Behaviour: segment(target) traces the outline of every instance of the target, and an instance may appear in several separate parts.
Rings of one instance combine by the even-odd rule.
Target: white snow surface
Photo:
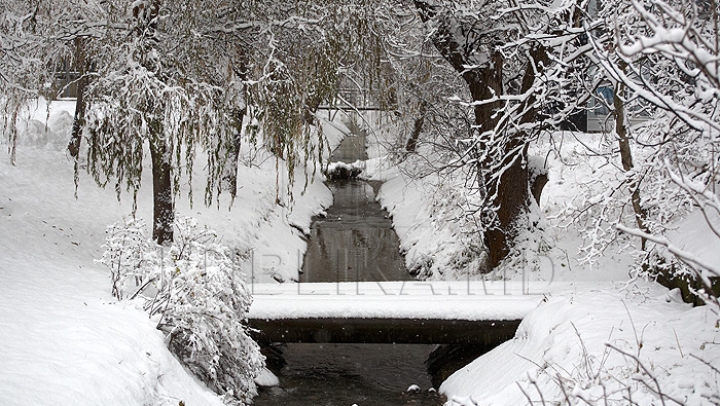
[[[263,368],[260,373],[255,379],[256,384],[263,387],[270,387],[279,386],[280,382],[278,377],[272,372],[268,368]]]
[[[716,269],[720,269],[720,236],[716,234],[716,230],[720,229],[720,214],[711,209],[706,211],[707,218],[701,211],[695,211],[689,214],[681,221],[676,222],[676,226],[667,233],[667,239],[681,250],[689,253],[694,257],[705,263],[714,265]],[[705,271],[707,276],[720,276],[720,275],[712,275],[709,271]],[[714,229],[711,229],[710,223]]]
[[[17,166],[11,166],[7,159],[0,160],[0,330],[0,391],[3,405],[54,405],[61,404],[84,405],[177,405],[181,400],[189,404],[222,405],[221,401],[193,378],[166,349],[162,335],[148,319],[146,313],[131,304],[119,304],[110,297],[107,271],[92,261],[99,256],[104,236],[104,224],[114,221],[122,211],[111,194],[89,185],[78,202],[73,199],[72,172],[63,153],[21,147]]]
[[[254,301],[247,317],[251,319],[347,318],[374,319],[395,319],[496,321],[521,319],[539,304],[544,296],[529,290],[522,282],[505,283],[501,281],[493,283],[471,282],[431,282],[409,281],[405,282],[393,282],[325,283],[309,283],[274,285],[263,284],[253,286]]]
[[[176,405],[181,401],[189,405],[222,405],[222,401],[184,369],[166,348],[162,335],[138,304],[131,302],[118,303],[110,294],[109,270],[94,262],[102,256],[106,227],[131,214],[131,197],[124,193],[119,203],[112,186],[101,190],[85,172],[81,173],[77,200],[74,196],[72,164],[64,151],[69,139],[74,102],[52,102],[48,110],[41,100],[22,116],[16,165],[11,165],[9,155],[0,160],[0,355],[0,405]],[[306,244],[300,230],[307,232],[312,217],[331,204],[332,196],[318,175],[303,193],[303,169],[298,170],[293,203],[283,194],[284,184],[279,185],[283,205],[276,205],[275,159],[262,151],[252,151],[245,145],[239,176],[239,191],[232,210],[228,210],[229,199],[225,196],[217,207],[206,208],[201,202],[204,188],[202,169],[195,174],[195,205],[191,207],[186,197],[187,185],[176,202],[177,215],[196,217],[199,223],[217,231],[223,243],[246,255],[245,273],[257,281],[289,280],[295,278]],[[138,199],[138,216],[151,222],[151,180],[146,177]],[[338,144],[343,134],[337,124],[322,123],[331,146]],[[199,156],[196,167],[203,168]],[[8,148],[3,139],[1,148]]]
[[[564,391],[579,404],[586,404],[581,398],[592,404],[627,404],[628,388],[636,405],[652,405],[663,404],[653,391],[659,388],[662,393],[687,405],[717,405],[719,389],[715,371],[705,363],[717,366],[720,361],[720,332],[716,325],[717,315],[711,306],[694,307],[681,303],[677,292],[670,292],[654,284],[646,284],[627,289],[586,289],[561,292],[551,296],[523,320],[514,338],[482,356],[453,375],[441,385],[440,391],[449,397],[448,405],[502,405],[541,404],[543,398],[549,404],[565,400]],[[638,364],[632,357],[636,357],[643,365]],[[665,399],[666,404],[677,404]]]

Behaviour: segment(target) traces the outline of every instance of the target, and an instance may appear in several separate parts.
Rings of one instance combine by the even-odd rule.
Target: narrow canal
[[[325,218],[314,218],[300,282],[400,281],[412,279],[405,268],[404,261],[399,252],[399,241],[387,213],[376,200],[376,194],[381,184],[376,182],[371,183],[355,178],[335,178],[326,183],[333,193],[333,205],[327,210]],[[353,163],[358,160],[366,160],[365,136],[346,137],[333,153],[330,163],[337,162]]]
[[[275,348],[281,351],[286,365],[276,371],[280,380],[280,386],[263,390],[254,403],[259,406],[315,405],[340,406],[374,406],[403,405],[436,406],[444,403],[434,391],[429,391],[432,385],[424,364],[435,345],[385,344],[285,344]],[[399,252],[399,242],[387,213],[374,199],[380,184],[373,184],[357,179],[335,179],[327,182],[334,195],[334,205],[328,209],[325,217],[314,219],[300,282],[400,281],[412,279]],[[331,157],[331,162],[351,163],[366,158],[364,135],[346,137]],[[407,391],[412,384],[420,388],[417,392]]]

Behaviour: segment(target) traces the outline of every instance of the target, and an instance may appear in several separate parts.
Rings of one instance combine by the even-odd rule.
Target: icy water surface
[[[424,364],[435,345],[354,344],[285,344],[278,347],[287,363],[279,372],[280,387],[263,390],[254,403],[258,406],[352,406],[383,406],[400,405],[437,406],[443,403],[436,393],[427,391],[432,386]],[[399,242],[387,213],[375,200],[378,184],[372,185],[357,178],[330,181],[327,186],[333,191],[334,201],[325,218],[316,218],[312,226],[300,282],[393,281],[412,279],[405,268],[403,259],[399,252]],[[350,163],[366,158],[364,137],[346,137],[330,160]],[[412,384],[420,387],[419,393],[405,393]]]

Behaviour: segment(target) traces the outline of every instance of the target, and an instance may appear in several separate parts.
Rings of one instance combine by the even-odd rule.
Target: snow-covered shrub
[[[189,218],[178,218],[175,223],[176,230],[175,241],[170,248],[155,246],[145,235],[145,222],[131,219],[109,226],[107,232],[106,249],[101,262],[110,268],[113,283],[112,294],[121,299],[142,298],[144,308],[157,323],[157,328],[166,334],[168,346],[184,365],[216,392],[230,395],[225,398],[247,404],[257,394],[254,379],[264,364],[264,358],[260,353],[258,345],[248,336],[248,327],[243,324],[252,299],[229,249],[217,243],[217,236],[213,231],[198,226],[196,220]]]
[[[356,178],[363,172],[364,162],[359,160],[352,163],[334,162],[329,164],[326,171],[326,175],[329,180],[344,179],[351,179]]]
[[[112,284],[112,294],[119,299],[133,298],[148,285],[144,280],[152,280],[156,276],[151,274],[159,262],[155,251],[151,249],[151,244],[145,235],[146,224],[143,220],[130,218],[123,221],[119,221],[107,227],[106,232],[106,249],[100,262],[110,268]]]

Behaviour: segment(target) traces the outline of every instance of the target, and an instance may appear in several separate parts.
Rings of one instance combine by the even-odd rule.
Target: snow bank
[[[4,405],[13,406],[70,404],[75,405],[177,405],[181,400],[188,404],[223,405],[220,399],[192,377],[166,349],[162,334],[153,327],[142,310],[112,302],[105,293],[89,282],[107,282],[95,272],[88,270],[67,275],[66,264],[50,262],[44,264],[25,260],[11,262],[3,258],[0,267],[0,312],[3,321],[0,330],[0,351],[3,355],[0,365],[0,389]]]
[[[411,180],[407,175],[399,174],[383,184],[377,197],[392,217],[394,228],[397,233],[401,243],[400,247],[405,256],[406,265],[411,272],[424,279],[437,280],[464,280],[468,275],[477,278],[482,268],[481,258],[477,248],[481,245],[475,223],[469,224],[464,214],[467,204],[455,204],[464,198],[457,193],[463,188],[460,184],[439,185],[437,175],[431,175],[421,180]]]
[[[82,191],[80,201],[73,198],[72,169],[63,152],[22,147],[18,152],[18,166],[11,166],[8,159],[0,159],[0,176],[3,186],[0,190],[0,318],[2,325],[0,329],[0,392],[6,405],[72,404],[77,405],[135,405],[142,404],[177,405],[180,400],[195,404],[220,405],[221,401],[187,373],[166,349],[162,336],[141,310],[116,303],[109,295],[109,279],[107,271],[93,261],[99,257],[105,226],[129,209],[129,202],[116,203],[113,192],[93,187]]]
[[[654,391],[657,387],[652,378],[656,378],[663,393],[688,405],[704,405],[717,404],[719,389],[713,370],[702,362],[717,364],[720,360],[720,352],[717,347],[718,330],[716,324],[717,316],[710,307],[693,308],[681,303],[678,295],[651,283],[626,290],[612,289],[582,289],[555,294],[523,319],[514,339],[501,345],[455,373],[441,386],[440,391],[451,399],[448,405],[527,405],[529,396],[533,403],[541,404],[541,396],[547,404],[564,401],[566,395],[577,401],[582,398],[593,404],[627,404],[628,387],[632,393],[632,400],[639,405],[662,404]],[[643,365],[639,367],[632,357],[637,357]],[[609,403],[603,402],[606,395]]]

